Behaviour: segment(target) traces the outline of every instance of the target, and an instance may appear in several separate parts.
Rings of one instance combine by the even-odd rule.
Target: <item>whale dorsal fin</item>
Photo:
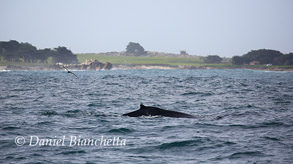
[[[140,107],[140,108],[144,108],[145,107],[141,102]]]

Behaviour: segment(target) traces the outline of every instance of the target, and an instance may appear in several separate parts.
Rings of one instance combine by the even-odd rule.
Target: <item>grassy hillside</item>
[[[79,62],[83,62],[87,59],[96,59],[102,62],[110,62],[113,64],[142,64],[167,65],[175,66],[182,65],[189,65],[198,64],[202,63],[202,59],[199,58],[201,57],[174,57],[160,56],[162,57],[156,56],[137,56],[139,57],[131,56],[111,56],[107,55],[89,54],[76,54],[79,61]]]
[[[203,59],[201,57],[195,56],[181,57],[183,56],[174,57],[176,56],[122,56],[109,55],[101,54],[74,54],[78,56],[77,57],[77,58],[80,63],[84,62],[86,60],[95,59],[100,61],[101,62],[111,62],[109,63],[120,65],[118,64],[133,65],[159,65],[180,66],[201,66],[216,65],[214,64],[207,64],[203,63]],[[49,58],[48,63],[37,63],[15,62],[8,62],[0,61],[0,66],[16,65],[21,66],[44,66],[52,64],[52,62],[51,58]],[[219,64],[225,66],[228,64]]]
[[[226,63],[218,64],[208,64],[204,63],[202,58],[197,56],[190,56],[186,57],[178,56],[179,57],[171,56],[135,56],[118,56],[99,54],[76,54],[79,61],[79,62],[83,62],[87,59],[96,59],[102,62],[111,62],[112,64],[116,64],[137,65],[159,65],[180,66],[195,66],[193,67],[207,66],[221,68],[232,68],[235,67],[226,61],[230,59],[227,59],[225,57],[224,62]]]
[[[139,57],[131,56],[122,56],[102,54],[74,54],[78,56],[77,57],[78,61],[81,63],[88,59],[95,59],[100,61],[101,62],[109,62],[115,65],[151,65],[174,66],[183,66],[200,67],[202,66],[216,68],[222,69],[220,68],[237,68],[242,69],[240,68],[249,69],[263,69],[267,70],[279,69],[284,70],[293,69],[293,66],[270,66],[268,67],[264,65],[253,65],[255,66],[243,65],[244,66],[233,65],[229,62],[229,58],[225,58],[223,59],[224,63],[218,64],[208,64],[204,63],[202,58],[197,56],[189,56],[185,57],[179,56],[178,57],[174,56],[137,56]],[[52,64],[52,60],[50,59],[49,58],[48,63],[36,63],[14,62],[8,62],[0,61],[0,66],[6,66],[10,65],[19,66],[47,66],[51,64]]]

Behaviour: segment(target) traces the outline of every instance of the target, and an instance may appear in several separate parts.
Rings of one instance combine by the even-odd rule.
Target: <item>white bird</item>
[[[73,74],[77,79],[78,77],[78,76],[72,72],[67,69],[69,68],[66,68],[63,64],[63,68],[68,72],[66,73],[70,73]]]

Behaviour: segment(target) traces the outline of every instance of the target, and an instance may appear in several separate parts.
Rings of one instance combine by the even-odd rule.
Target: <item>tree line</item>
[[[77,56],[75,55],[69,50],[65,47],[58,47],[53,49],[47,48],[38,50],[37,48],[29,43],[20,43],[14,40],[11,40],[7,42],[4,41],[0,42],[0,61],[15,62],[20,62],[37,63],[35,62],[44,63],[48,63],[48,59],[51,57],[52,58],[52,62],[53,64],[58,63],[78,63]]]
[[[44,63],[48,63],[48,59],[51,58],[53,64],[58,63],[78,63],[77,56],[65,47],[59,47],[51,49],[49,48],[42,49],[38,49],[34,46],[29,43],[20,43],[14,40],[7,41],[9,42],[1,41],[0,44],[0,61],[15,62],[20,62],[37,63],[35,62]],[[236,56],[232,57],[232,64],[237,65],[247,65],[252,62],[256,62],[260,64],[286,65],[293,65],[293,53],[284,54],[279,51],[266,49],[261,49],[259,50],[253,50],[241,56]],[[126,47],[126,55],[133,56],[140,56],[147,55],[147,51],[138,43],[130,42]],[[217,55],[210,55],[203,58],[205,63],[216,64],[222,62],[222,58]],[[187,51],[181,51],[180,54],[187,54]]]
[[[259,50],[253,50],[242,56],[233,56],[232,59],[232,64],[237,65],[248,65],[252,62],[254,62],[259,64],[263,64],[284,65],[293,65],[293,53],[285,54],[281,53],[280,51],[265,49],[261,49]],[[129,43],[126,48],[126,54],[132,56],[138,56],[147,55],[147,51],[143,50],[145,49],[138,43],[130,42]],[[217,55],[210,55],[208,56],[203,58],[204,63],[213,64],[217,64],[222,62],[223,60],[224,59]],[[185,51],[180,51],[180,55],[188,53]]]
[[[247,65],[251,63],[252,62],[257,62],[260,64],[264,64],[283,65],[293,65],[293,53],[285,54],[281,53],[280,51],[265,49],[262,49],[258,50],[253,50],[242,56],[234,56],[232,59],[232,64],[239,65]]]

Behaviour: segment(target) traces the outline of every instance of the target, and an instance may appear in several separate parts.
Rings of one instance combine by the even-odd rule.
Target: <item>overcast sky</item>
[[[75,53],[80,53],[117,51],[121,51],[125,50],[126,46],[130,41],[140,43],[147,51],[155,51],[177,53],[181,50],[186,50],[188,54],[205,56],[210,55],[216,55],[230,57],[236,55],[242,55],[251,50],[262,49],[273,49],[278,50],[284,53],[293,52],[293,0],[46,0],[0,0],[0,41],[16,40],[20,42],[28,42],[34,45],[38,48],[53,48],[59,46],[64,46],[69,48]]]

